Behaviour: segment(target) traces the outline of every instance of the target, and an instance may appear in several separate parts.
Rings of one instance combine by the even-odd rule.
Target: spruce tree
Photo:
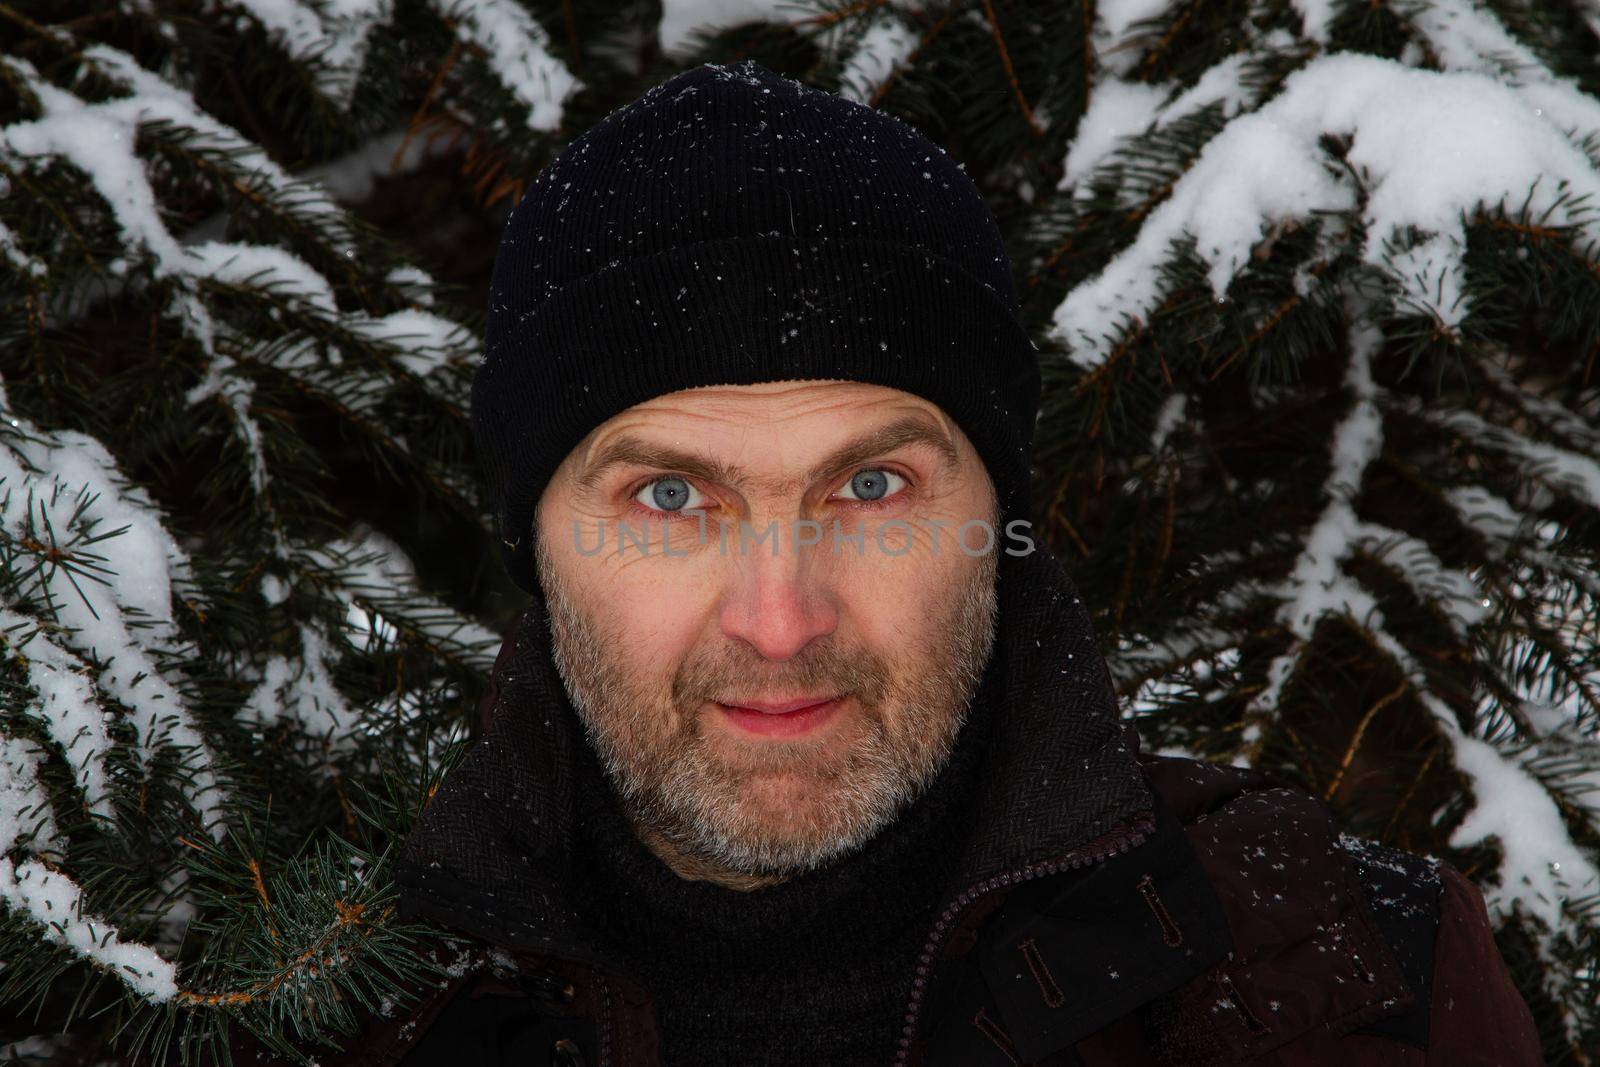
[[[404,1011],[403,983],[446,965],[418,951],[429,931],[394,918],[391,862],[412,821],[473,736],[476,700],[520,594],[501,573],[469,435],[468,398],[495,239],[527,181],[574,136],[655,84],[698,63],[754,61],[909,120],[962,163],[1000,218],[1046,381],[1035,459],[1035,524],[1093,609],[1124,708],[1150,748],[1260,766],[1326,799],[1351,834],[1450,859],[1481,885],[1551,1063],[1589,1063],[1600,1043],[1600,11],[1590,0],[1150,0],[745,3],[473,0],[0,0],[0,799],[0,1062],[209,1063],[240,1030],[307,1063],[363,1010]]]

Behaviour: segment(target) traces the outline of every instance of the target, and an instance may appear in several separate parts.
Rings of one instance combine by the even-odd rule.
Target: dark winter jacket
[[[1139,753],[1136,735],[1122,720],[1084,608],[1060,565],[1043,550],[1001,560],[999,659],[1004,696],[968,843],[918,956],[905,959],[904,1010],[883,1022],[898,1038],[897,1066],[977,1067],[1017,1065],[1418,1065],[1531,1067],[1540,1061],[1533,1021],[1496,950],[1481,895],[1450,866],[1341,835],[1320,802],[1251,770]],[[482,1067],[586,1064],[595,1067],[647,1067],[661,1063],[651,993],[602,949],[572,901],[573,769],[581,736],[554,709],[565,696],[548,654],[545,608],[536,598],[505,640],[484,702],[485,732],[428,807],[400,866],[401,911],[468,936],[471,948],[403,1014],[373,1017],[343,1058],[320,1056],[322,1067]]]

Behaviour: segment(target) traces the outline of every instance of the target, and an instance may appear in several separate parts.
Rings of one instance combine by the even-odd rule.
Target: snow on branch
[[[458,39],[478,47],[486,56],[488,65],[502,84],[527,108],[526,125],[533,130],[547,132],[560,128],[563,100],[583,86],[559,60],[550,54],[547,32],[524,8],[508,0],[428,0],[441,16],[454,23]]]
[[[240,12],[255,21],[297,66],[311,73],[316,90],[342,110],[348,111],[359,83],[374,30],[391,25],[396,15],[394,0],[211,0],[208,11],[229,10]],[[510,0],[427,0],[428,5],[453,29],[458,39],[482,53],[492,74],[508,92],[527,108],[526,127],[548,133],[561,127],[564,99],[584,86],[550,50],[549,34],[524,6]]]
[[[276,298],[302,304],[307,312],[331,318],[336,317],[338,312],[331,286],[322,274],[288,251],[277,247],[209,241],[184,248],[186,272],[195,277],[271,293]]]
[[[661,14],[657,31],[661,49],[667,56],[682,57],[693,53],[691,46],[697,34],[704,34],[742,23],[763,21],[790,24],[816,12],[814,7],[799,0],[661,0]]]
[[[1463,732],[1455,711],[1430,691],[1424,673],[1400,641],[1386,630],[1381,614],[1375,612],[1369,627],[1374,642],[1400,667],[1417,699],[1426,707],[1450,746],[1454,764],[1469,780],[1474,800],[1473,808],[1451,836],[1452,847],[1466,848],[1496,837],[1505,855],[1500,867],[1501,884],[1485,893],[1492,906],[1504,914],[1520,906],[1553,931],[1564,929],[1564,904],[1571,897],[1600,891],[1600,872],[1575,843],[1548,789],[1529,771],[1495,745]]]
[[[424,309],[410,308],[377,317],[358,315],[348,316],[344,324],[353,335],[392,353],[395,360],[407,372],[419,378],[427,376],[459,355],[476,353],[477,340],[466,327]]]
[[[501,636],[420,590],[414,566],[397,543],[374,530],[362,526],[353,536],[304,551],[301,561],[347,605],[347,639],[356,648],[365,649],[375,640],[392,644],[400,634],[426,645],[431,654],[460,660],[476,673],[490,670]]]
[[[246,11],[282,46],[289,57],[314,74],[318,90],[343,109],[348,107],[367,52],[368,38],[376,25],[387,22],[392,16],[393,0],[323,0],[320,4],[298,0],[227,0],[209,5],[208,14],[220,7]]]
[[[16,236],[8,227],[0,222],[0,252],[19,272],[37,279],[43,279],[48,273],[48,269],[43,262],[25,251],[17,241]],[[4,196],[7,190],[4,178],[0,176],[0,196]]]
[[[1514,461],[1525,476],[1567,493],[1592,508],[1600,509],[1600,460],[1553,445],[1532,440],[1510,428],[1493,424],[1473,413],[1459,408],[1442,409],[1423,403],[1419,397],[1411,397],[1398,407],[1415,417],[1458,435],[1477,448],[1496,452]]]
[[[1426,708],[1473,793],[1474,804],[1451,838],[1452,846],[1469,848],[1493,837],[1504,851],[1499,884],[1487,894],[1498,913],[1525,911],[1551,931],[1562,930],[1568,901],[1600,890],[1600,873],[1572,838],[1548,784],[1520,760],[1536,754],[1533,749],[1519,756],[1464,730],[1455,710],[1440,699],[1409,649],[1391,633],[1377,599],[1344,569],[1343,562],[1354,549],[1364,547],[1395,568],[1425,601],[1439,607],[1459,638],[1482,619],[1487,609],[1472,577],[1444,567],[1430,548],[1418,539],[1358,518],[1354,504],[1366,470],[1382,451],[1382,412],[1392,400],[1371,379],[1371,361],[1382,342],[1381,331],[1352,310],[1346,383],[1355,401],[1334,432],[1330,468],[1322,490],[1327,501],[1287,579],[1273,592],[1282,599],[1276,616],[1291,636],[1291,645],[1268,666],[1266,684],[1248,707],[1241,743],[1249,749],[1260,744],[1265,722],[1276,714],[1281,695],[1322,618],[1347,617],[1401,673],[1411,694]],[[1463,412],[1428,410],[1422,416],[1470,433],[1476,442],[1556,466],[1574,485],[1600,488],[1600,469],[1584,458],[1539,444]],[[1508,504],[1479,489],[1455,489],[1450,501],[1493,539],[1503,542],[1519,536],[1526,525]],[[1589,502],[1600,505],[1600,492]]]
[[[51,640],[34,620],[0,606],[0,633],[9,651],[25,662],[28,684],[35,694],[23,708],[23,715],[41,722],[71,769],[89,810],[98,817],[111,818],[111,790],[105,760],[113,745],[108,727],[112,716],[95,697],[93,683],[82,660]],[[33,634],[21,636],[28,628],[34,628]]]
[[[151,654],[156,647],[178,649],[187,644],[173,620],[171,599],[174,576],[188,572],[188,558],[165,528],[149,493],[123,479],[114,459],[100,442],[74,430],[43,434],[13,414],[8,416],[9,431],[0,436],[0,542],[17,604],[48,618],[61,643],[21,638],[15,624],[22,617],[8,610],[2,618],[7,644],[29,664],[29,680],[38,687],[37,710],[49,735],[65,750],[92,805],[103,801],[103,758],[109,747],[103,710],[86,692],[64,647],[92,666],[93,684],[127,709],[137,730],[137,750],[142,766],[149,767],[159,749],[174,751],[185,769],[184,789],[205,826],[218,835],[223,831],[223,798],[209,751],[181,692]]]
[[[119,978],[135,992],[158,1003],[168,1001],[177,994],[176,967],[147,945],[123,942],[103,919],[84,913],[81,890],[70,878],[34,859],[15,864],[10,858],[0,858],[0,900],[37,923],[44,939],[62,945]]]
[[[839,95],[870,107],[881,89],[895,76],[917,46],[919,37],[891,5],[885,4],[870,15],[868,23],[841,64]],[[834,23],[829,29],[838,28],[841,23]]]
[[[1209,107],[1220,108],[1222,116],[1229,119],[1256,103],[1257,93],[1246,84],[1246,71],[1252,56],[1242,51],[1208,69],[1194,85],[1187,88],[1110,77],[1096,84],[1088,107],[1080,120],[1063,165],[1063,174],[1056,187],[1061,191],[1075,187],[1078,198],[1091,196],[1092,178],[1128,140],[1150,129],[1165,129]],[[1288,44],[1280,36],[1268,35],[1263,41],[1263,47]]]
[[[43,939],[63,946],[115,975],[136,992],[160,1002],[171,998],[177,991],[174,966],[149,947],[120,941],[113,927],[84,911],[82,893],[73,881],[40,859],[15,860],[8,854],[19,847],[39,855],[54,848],[57,834],[48,799],[37,774],[42,753],[26,741],[0,736],[0,900],[7,908],[34,921]]]
[[[52,809],[37,771],[44,753],[29,741],[0,735],[0,855],[20,846],[24,846],[37,853],[53,850],[59,845],[59,834]]]
[[[1345,380],[1355,398],[1352,407],[1334,431],[1329,471],[1322,488],[1328,504],[1306,535],[1303,550],[1276,592],[1281,601],[1275,617],[1292,636],[1291,644],[1269,664],[1266,685],[1253,698],[1245,713],[1241,744],[1252,749],[1262,738],[1262,722],[1276,714],[1280,696],[1311,640],[1317,624],[1324,616],[1344,614],[1359,622],[1377,610],[1375,599],[1344,571],[1341,564],[1360,537],[1362,525],[1353,506],[1367,467],[1382,453],[1382,419],[1375,401],[1376,387],[1371,376],[1371,360],[1382,341],[1381,332],[1371,324],[1357,323],[1351,327]]]
[[[1508,79],[1515,83],[1524,79],[1542,80],[1549,77],[1543,61],[1525,45],[1512,36],[1492,13],[1465,0],[1431,0],[1408,15],[1410,21],[1420,31],[1441,65],[1448,70],[1474,70]]]
[[[312,389],[341,394],[341,407],[356,415],[376,407],[399,379],[427,377],[475,348],[471,331],[429,311],[413,308],[378,316],[339,309],[331,281],[302,258],[282,247],[207,240],[185,245],[167,229],[156,187],[165,159],[146,160],[134,147],[144,139],[180,147],[185,161],[226,179],[255,205],[277,214],[287,230],[308,234],[338,254],[353,237],[350,219],[319,182],[297,180],[272,161],[259,147],[199,109],[189,92],[140,67],[129,55],[101,44],[83,49],[83,61],[128,94],[90,103],[44,79],[25,59],[0,57],[36,96],[42,116],[0,129],[0,155],[40,164],[61,158],[82,172],[115,221],[129,250],[149,257],[152,276],[170,286],[170,312],[208,358],[205,376],[185,394],[190,405],[221,398],[248,458],[250,483],[260,506],[272,510],[267,494],[270,478],[261,428],[252,409],[256,383],[243,366],[253,360],[299,374]],[[290,336],[262,342],[242,333],[213,310],[210,291],[218,288],[270,302],[270,313],[291,328]],[[318,382],[341,363],[340,345],[378,355],[386,375],[345,366],[333,391]],[[454,387],[441,375],[436,378],[446,400],[454,400]],[[275,522],[270,526],[277,556],[286,554]],[[295,339],[294,320],[304,323],[305,338]],[[288,20],[311,16],[274,8]],[[27,253],[8,245],[13,261]],[[256,15],[273,6],[256,3]]]
[[[1402,578],[1422,602],[1435,608],[1459,640],[1466,641],[1471,629],[1487,615],[1489,604],[1477,582],[1461,571],[1445,565],[1426,542],[1403,532],[1367,521],[1359,521],[1354,526],[1352,547],[1358,547],[1389,566]]]
[[[1491,384],[1520,409],[1538,420],[1548,431],[1565,439],[1573,446],[1590,455],[1600,456],[1600,420],[1595,415],[1587,416],[1581,415],[1556,402],[1525,389],[1504,366],[1488,359],[1477,362],[1477,368]]]
[[[62,158],[84,172],[111,210],[129,245],[151,254],[156,278],[192,274],[178,243],[162,221],[146,165],[134,151],[142,128],[161,123],[185,131],[188,149],[205,155],[230,175],[276,194],[272,206],[306,219],[342,220],[343,212],[318,184],[298,181],[269,158],[261,148],[200,109],[186,90],[143,68],[127,53],[98,43],[83,49],[84,62],[128,93],[91,104],[45,80],[25,58],[9,56],[0,57],[39,100],[42,117],[0,128],[0,152],[23,159]]]
[[[359,739],[356,729],[358,717],[334,684],[332,671],[336,658],[324,633],[315,625],[303,622],[297,625],[300,638],[299,656],[294,659],[275,654],[261,667],[261,681],[239,710],[240,717],[262,726],[271,726],[286,720],[296,723],[308,736],[324,743],[330,758],[325,770],[336,773],[335,755],[355,749]]]
[[[1429,312],[1451,327],[1471,310],[1460,294],[1460,255],[1465,246],[1466,217],[1481,207],[1516,204],[1556,225],[1572,225],[1586,246],[1600,236],[1600,224],[1583,202],[1600,202],[1600,173],[1554,114],[1546,114],[1519,90],[1478,72],[1429,72],[1368,55],[1342,53],[1316,58],[1287,78],[1277,96],[1224,126],[1146,219],[1136,238],[1097,275],[1072,289],[1055,311],[1050,333],[1072,348],[1072,360],[1089,370],[1107,357],[1126,322],[1145,320],[1161,299],[1162,267],[1183,237],[1192,237],[1216,296],[1223,297],[1255,247],[1273,225],[1330,213],[1358,219],[1364,233],[1361,259],[1390,276],[1402,302]],[[1544,81],[1537,90],[1544,97],[1562,101],[1569,115],[1593,110],[1575,89]],[[1329,135],[1349,138],[1344,160],[1360,179],[1339,168],[1321,143]],[[1421,244],[1405,238],[1416,231],[1428,235]]]
[[[1548,785],[1531,768],[1538,755],[1536,746],[1515,754],[1463,730],[1455,711],[1430,691],[1425,674],[1405,646],[1389,631],[1381,612],[1374,608],[1365,628],[1368,638],[1398,666],[1412,695],[1426,708],[1446,743],[1454,766],[1467,780],[1474,803],[1463,821],[1456,826],[1449,841],[1454,848],[1468,848],[1493,840],[1501,849],[1497,883],[1483,887],[1490,911],[1505,918],[1519,913],[1531,916],[1548,935],[1535,940],[1536,949],[1548,964],[1546,983],[1559,998],[1564,974],[1551,939],[1571,936],[1573,914],[1580,901],[1600,893],[1600,871],[1577,844]]]
[[[273,655],[261,670],[261,681],[239,710],[241,719],[263,727],[291,720],[309,737],[322,740],[330,760],[355,749],[361,739],[361,716],[336,688],[332,673],[339,659],[351,651],[370,652],[376,643],[392,646],[402,637],[418,645],[435,662],[450,658],[474,674],[488,673],[501,636],[420,590],[414,566],[397,543],[365,526],[353,537],[298,550],[295,559],[305,578],[345,605],[345,627],[338,635],[320,626],[299,622],[300,647],[296,656]],[[263,594],[269,603],[281,603],[290,592],[281,578],[270,574],[263,579]]]
[[[188,150],[209,156],[215,165],[252,187],[263,185],[276,194],[276,206],[286,212],[337,223],[344,214],[319,186],[295,181],[257,146],[200,110],[187,92],[139,66],[126,52],[95,44],[83,50],[84,60],[130,93],[91,104],[45,80],[25,58],[0,56],[38,99],[42,117],[0,128],[0,155],[25,160],[63,159],[83,173],[111,212],[129,249],[151,256],[153,277],[173,281],[172,313],[206,354],[215,357],[217,325],[199,292],[197,280],[219,265],[213,255],[184,249],[163,221],[148,166],[135,151],[141,131],[158,122],[184,130]],[[255,458],[258,484],[263,481],[258,429],[248,413],[248,383],[235,383],[226,391],[240,428],[240,435]],[[227,363],[212,370],[215,379],[228,367]]]

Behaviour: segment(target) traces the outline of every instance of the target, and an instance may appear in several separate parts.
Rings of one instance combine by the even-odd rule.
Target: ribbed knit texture
[[[523,589],[534,592],[530,532],[538,496],[565,456],[594,427],[636,403],[689,387],[783,380],[844,379],[885,385],[925,397],[942,407],[974,442],[998,490],[1003,520],[1027,516],[1030,448],[1040,391],[1037,351],[1020,324],[1011,266],[992,214],[969,178],[943,150],[900,119],[744,62],[734,66],[704,64],[656,86],[576,138],[534,181],[506,224],[491,280],[485,355],[473,382],[472,415],[475,438],[492,492],[507,570]]]
[[[642,980],[654,1000],[666,1067],[731,1064],[765,1067],[882,1067],[892,1061],[916,960],[974,819],[982,757],[991,735],[999,672],[991,670],[973,703],[950,761],[928,790],[864,849],[828,867],[750,894],[677,877],[634,836],[593,755],[581,760],[582,821],[576,862],[584,877],[573,896],[585,917]]]

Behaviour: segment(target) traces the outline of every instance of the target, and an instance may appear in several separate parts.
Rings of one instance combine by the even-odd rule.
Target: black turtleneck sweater
[[[994,714],[996,672],[992,661],[946,767],[926,792],[863,848],[828,867],[749,893],[679,878],[636,838],[591,753],[578,773],[581,821],[575,866],[586,878],[573,897],[649,993],[656,1010],[665,1067],[712,1065],[887,1067],[893,1058],[918,956],[944,899],[967,832]]]

